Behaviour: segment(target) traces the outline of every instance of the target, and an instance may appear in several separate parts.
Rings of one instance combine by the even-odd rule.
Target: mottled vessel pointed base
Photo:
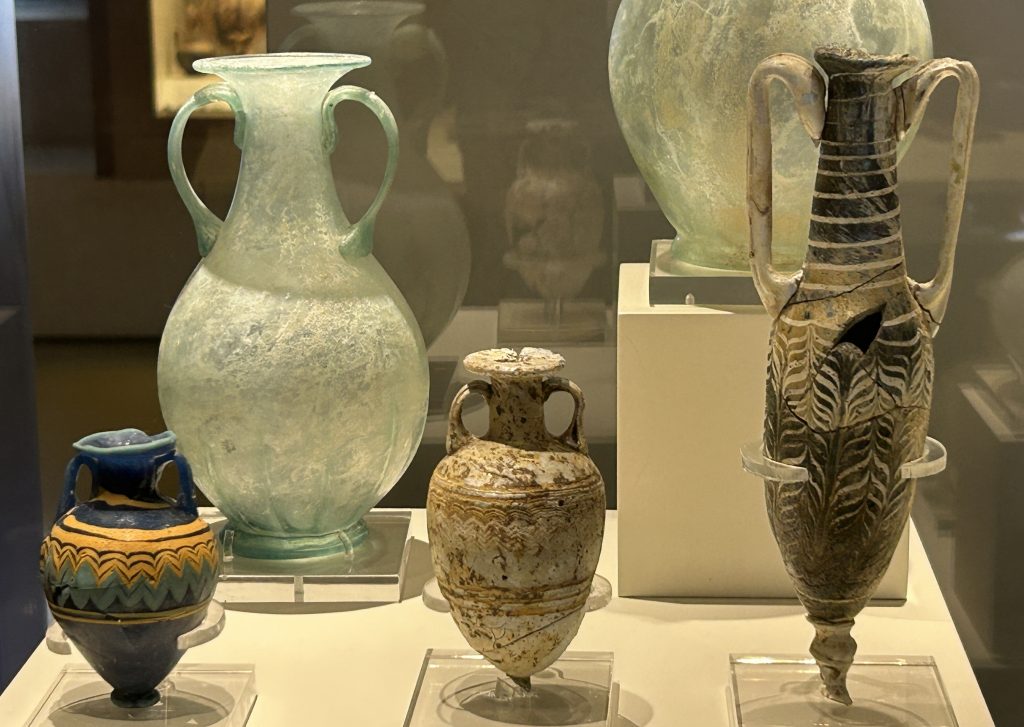
[[[851,620],[835,623],[818,620],[809,616],[808,620],[814,625],[816,634],[810,647],[810,652],[817,662],[823,683],[823,692],[829,699],[850,706],[853,701],[848,691],[846,682],[848,672],[853,663],[858,643],[849,635],[855,621]]]

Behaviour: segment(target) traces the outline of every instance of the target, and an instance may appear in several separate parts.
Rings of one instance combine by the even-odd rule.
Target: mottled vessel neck
[[[828,95],[809,230],[809,243],[800,290],[811,297],[833,295],[858,286],[881,287],[899,284],[905,277],[897,180],[899,97],[892,86],[898,77],[919,65],[917,60],[908,56],[875,56],[856,51],[819,48],[814,57],[828,77]]]
[[[466,357],[463,362],[468,371],[490,377],[488,401],[490,409],[489,429],[484,439],[524,449],[542,451],[551,450],[554,438],[546,428],[544,407],[548,394],[544,382],[565,365],[563,357],[544,349],[525,348],[518,352],[512,349],[494,349],[477,352]]]

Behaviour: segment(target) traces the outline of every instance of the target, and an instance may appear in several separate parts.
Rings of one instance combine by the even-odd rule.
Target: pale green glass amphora
[[[402,295],[371,254],[374,219],[392,181],[399,147],[392,113],[372,92],[353,86],[332,87],[343,74],[371,62],[365,55],[289,53],[203,59],[193,64],[198,71],[219,75],[224,81],[201,89],[183,106],[173,122],[168,145],[169,166],[176,186],[195,223],[202,258],[171,311],[161,341],[158,372],[161,408],[192,465],[198,485],[228,518],[235,555],[260,558],[297,558],[327,555],[357,547],[367,533],[361,517],[391,488],[408,465],[421,439],[427,406],[428,372],[422,336]],[[381,121],[388,143],[388,158],[380,191],[361,219],[350,223],[337,198],[328,158],[337,141],[332,109],[344,99],[362,103]],[[235,113],[235,140],[243,152],[238,181],[228,216],[222,222],[198,198],[186,176],[180,151],[185,124],[194,110],[213,101],[225,101]]]

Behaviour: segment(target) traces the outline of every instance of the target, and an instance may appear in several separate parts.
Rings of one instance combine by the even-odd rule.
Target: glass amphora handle
[[[65,471],[63,492],[58,504],[55,520],[59,519],[79,503],[76,493],[77,476],[82,466],[87,466],[92,474],[95,482],[96,474],[95,459],[86,453],[78,453],[69,463]],[[165,462],[158,466],[158,471],[168,464],[173,461],[178,469],[180,494],[175,503],[177,508],[195,517],[199,516],[195,493],[195,486],[191,468],[188,462],[182,454],[175,452],[166,458]]]
[[[455,396],[450,409],[448,427],[446,439],[446,451],[449,455],[453,454],[459,449],[477,438],[466,428],[462,418],[463,407],[466,398],[474,394],[481,395],[489,405],[492,394],[492,387],[488,382],[481,380],[474,380],[462,386]]]
[[[588,446],[583,432],[582,419],[585,403],[582,391],[579,386],[570,380],[558,377],[552,377],[544,380],[543,385],[544,399],[545,403],[554,392],[566,392],[573,398],[575,406],[571,420],[565,431],[554,437],[560,442],[584,454],[588,454]]]
[[[765,307],[774,319],[796,291],[799,273],[788,277],[776,271],[772,265],[772,237],[773,215],[772,182],[773,171],[770,102],[770,86],[773,81],[781,81],[792,94],[800,120],[814,143],[819,144],[825,117],[825,81],[815,66],[801,56],[789,53],[781,53],[767,57],[755,68],[748,86],[747,109],[748,140],[747,195],[748,216],[750,221],[750,255],[754,284]]]
[[[334,106],[343,101],[349,100],[359,102],[374,114],[383,127],[388,147],[387,160],[382,183],[374,199],[362,217],[345,231],[339,250],[344,257],[351,258],[362,257],[372,252],[375,219],[392,184],[397,166],[399,148],[398,131],[396,121],[389,107],[374,93],[358,86],[346,85],[334,89],[329,92],[323,106],[324,149],[329,153],[334,149],[337,139],[337,130],[333,116]]]
[[[955,251],[964,204],[966,182],[980,94],[979,77],[971,63],[943,57],[927,62],[914,71],[896,90],[902,102],[899,134],[902,138],[921,119],[933,92],[941,81],[951,77],[957,79],[958,85],[954,117],[949,176],[947,186],[944,233],[935,275],[931,281],[923,284],[911,282],[916,297],[931,319],[931,332],[934,337],[945,314],[951,287]]]
[[[180,108],[173,121],[168,139],[168,164],[173,182],[194,223],[200,255],[205,257],[212,249],[223,223],[205,204],[197,195],[185,171],[182,154],[182,142],[187,122],[192,113],[203,106],[219,101],[228,104],[235,116],[234,142],[240,148],[244,133],[244,116],[238,95],[225,82],[206,86],[198,91]]]

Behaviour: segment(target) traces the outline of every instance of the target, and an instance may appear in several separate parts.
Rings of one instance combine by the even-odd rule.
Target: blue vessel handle
[[[78,504],[76,493],[76,485],[78,472],[83,465],[89,467],[90,471],[94,474],[91,457],[84,453],[78,453],[68,464],[65,473],[63,493],[56,510],[55,521],[59,519]]]
[[[375,219],[392,184],[397,166],[399,147],[397,123],[389,107],[374,93],[358,86],[346,85],[334,89],[329,92],[323,106],[323,144],[326,151],[333,151],[337,138],[337,130],[333,116],[334,107],[342,101],[351,100],[360,103],[374,114],[383,127],[388,148],[386,165],[383,180],[374,199],[361,218],[345,232],[339,250],[345,258],[360,258],[372,252]]]
[[[195,486],[191,467],[186,458],[181,453],[175,453],[173,459],[177,467],[179,475],[180,494],[177,500],[177,507],[183,510],[193,516],[198,517],[198,510],[195,495]]]

